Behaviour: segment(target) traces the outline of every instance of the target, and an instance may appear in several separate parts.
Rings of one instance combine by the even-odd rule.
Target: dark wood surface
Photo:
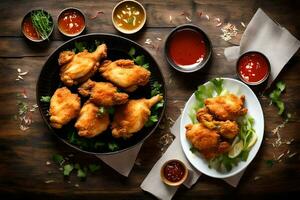
[[[170,118],[175,120],[179,115],[186,101],[198,85],[214,77],[236,77],[234,63],[226,61],[223,54],[224,48],[238,43],[240,36],[228,43],[220,38],[221,31],[213,20],[217,16],[223,21],[236,24],[241,33],[244,29],[239,22],[248,23],[259,6],[272,18],[285,27],[300,40],[299,2],[291,0],[258,0],[254,1],[242,0],[228,0],[218,1],[204,0],[198,1],[162,0],[146,0],[142,1],[147,11],[148,17],[146,27],[137,34],[127,37],[141,44],[151,52],[162,70],[167,83],[168,99],[166,117],[161,127],[144,144],[138,157],[137,162],[128,178],[123,177],[95,157],[79,153],[60,142],[48,131],[38,111],[34,112],[33,117],[34,122],[26,132],[19,130],[19,122],[12,118],[17,112],[17,101],[16,94],[26,89],[30,106],[36,103],[35,94],[36,81],[42,66],[51,52],[66,40],[58,32],[56,26],[50,44],[42,46],[32,46],[22,37],[20,27],[22,18],[30,9],[40,7],[49,11],[56,21],[58,13],[64,8],[72,6],[82,9],[88,17],[94,15],[98,11],[105,12],[94,19],[87,19],[87,33],[101,32],[119,34],[112,26],[111,13],[113,7],[117,1],[94,1],[90,0],[56,1],[21,0],[17,1],[1,0],[0,5],[0,143],[0,193],[10,198],[18,198],[22,199],[26,196],[33,198],[55,199],[153,199],[153,197],[140,189],[140,184],[167,147],[161,143],[161,136],[169,133]],[[269,100],[265,97],[258,94],[265,116],[265,138],[259,152],[244,174],[237,188],[233,188],[221,180],[214,179],[203,175],[191,189],[180,188],[173,199],[212,199],[241,197],[246,198],[286,197],[286,194],[299,194],[300,188],[300,160],[298,154],[291,158],[286,157],[271,167],[266,164],[266,160],[272,159],[274,152],[277,156],[289,149],[291,153],[299,151],[300,109],[300,56],[299,50],[286,66],[278,78],[286,83],[287,88],[283,96],[287,109],[293,116],[290,122],[280,131],[283,139],[295,138],[291,145],[283,145],[279,148],[273,148],[269,141],[275,138],[271,131],[283,121],[274,106],[269,106]],[[187,22],[182,12],[187,13],[195,24],[204,29],[211,39],[213,46],[213,60],[206,69],[192,74],[183,74],[173,70],[167,64],[163,56],[163,46],[166,35],[176,26]],[[75,155],[74,162],[87,163],[101,163],[102,169],[81,183],[74,173],[70,178],[71,183],[64,179],[56,164],[46,165],[46,161],[51,161],[52,155],[57,153],[67,155],[71,153]],[[15,81],[17,74],[17,67],[29,72],[24,81]],[[144,43],[147,38],[151,39],[158,50]],[[46,184],[47,179],[56,182]],[[210,21],[205,18],[206,14],[210,16]],[[171,14],[172,22],[168,21]],[[157,36],[163,41],[157,41]],[[202,18],[198,15],[202,11]],[[79,188],[73,185],[80,184]]]

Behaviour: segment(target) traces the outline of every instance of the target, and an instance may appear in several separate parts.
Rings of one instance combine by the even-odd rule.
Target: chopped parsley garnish
[[[148,120],[145,124],[145,127],[150,127],[154,125],[158,120],[158,116],[156,115],[151,115]]]
[[[89,164],[88,167],[91,173],[93,173],[101,169],[101,166],[97,164]]]
[[[192,153],[196,153],[198,151],[195,147],[191,147],[190,150]]]
[[[109,144],[108,142],[108,146],[109,150],[114,151],[118,150],[119,148],[118,144],[114,142],[110,142]]]
[[[139,55],[135,57],[136,51],[134,47],[131,47],[131,48],[128,53],[129,56],[133,59],[136,64],[141,66],[146,69],[150,68],[149,67],[149,63],[146,63],[145,60],[145,56],[143,55]]]
[[[285,105],[281,98],[281,95],[283,91],[284,91],[286,86],[285,85],[282,81],[280,81],[276,83],[276,86],[274,90],[269,94],[269,98],[271,99],[271,103],[277,105],[275,106],[279,109],[278,114],[281,115],[282,115],[285,109]]]
[[[64,161],[64,160],[63,156],[58,154],[54,154],[52,158],[55,163],[59,165],[62,165]]]
[[[42,96],[40,99],[41,102],[49,103],[51,99],[51,97],[49,96]]]
[[[162,89],[162,84],[158,83],[158,81],[156,81],[152,84],[151,85],[151,95],[152,97],[158,95],[158,94],[162,94],[161,87]]]
[[[63,167],[63,172],[64,176],[69,176],[70,174],[74,168],[75,167],[71,164],[68,164]]]

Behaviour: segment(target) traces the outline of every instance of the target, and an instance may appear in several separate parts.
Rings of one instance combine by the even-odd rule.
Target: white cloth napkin
[[[128,177],[129,174],[133,167],[138,154],[143,143],[141,143],[131,149],[128,150],[118,154],[112,155],[100,156],[96,156],[112,168],[122,175]]]
[[[268,82],[268,87],[272,82],[278,75],[285,65],[295,53],[296,53],[300,46],[300,41],[292,35],[289,31],[282,27],[277,23],[270,18],[259,8],[249,23],[245,31],[242,36],[240,43],[240,46],[229,47],[224,49],[224,54],[228,61],[232,61],[237,60],[239,56],[246,52],[251,51],[258,51],[264,54],[269,59],[271,66],[271,73]]]
[[[189,188],[195,184],[199,177],[200,177],[201,173],[195,169],[193,167],[186,158],[181,146],[179,133],[180,127],[180,122],[181,116],[179,116],[175,123],[171,128],[171,133],[175,136],[174,140],[162,157],[158,160],[142,183],[141,188],[157,197],[158,199],[169,200],[173,197],[178,188],[179,187],[172,187],[168,186],[161,181],[160,174],[160,170],[163,164],[168,160],[173,159],[177,159],[182,161],[186,165],[189,170],[189,174],[188,179],[184,183],[185,186]],[[243,171],[238,174],[232,177],[224,179],[222,179],[235,188],[238,184],[240,179],[245,171]]]

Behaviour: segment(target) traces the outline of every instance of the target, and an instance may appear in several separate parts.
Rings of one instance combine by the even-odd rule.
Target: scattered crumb
[[[244,23],[242,21],[241,24],[244,28],[246,27]]]
[[[46,161],[46,165],[51,165],[51,162],[50,161]]]
[[[205,17],[208,19],[206,20],[210,20],[210,17],[206,14]]]
[[[169,18],[169,22],[172,23],[172,16],[170,14]]]
[[[262,177],[258,176],[255,176],[254,179],[255,181],[260,179]]]
[[[156,39],[159,41],[163,40],[162,39],[158,37]]]
[[[185,17],[188,22],[192,22],[192,20],[187,16]]]
[[[228,41],[237,35],[237,32],[238,30],[235,25],[231,24],[232,23],[228,23],[222,27],[221,30],[224,33],[221,36],[222,39],[226,41]]]
[[[55,182],[54,180],[46,180],[45,183],[47,184]]]
[[[73,185],[78,188],[80,185],[78,184]]]

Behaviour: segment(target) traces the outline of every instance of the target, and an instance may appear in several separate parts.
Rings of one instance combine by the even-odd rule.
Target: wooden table
[[[72,0],[68,1],[37,1],[39,0],[13,2],[8,0],[3,0],[0,4],[0,106],[0,192],[8,198],[23,198],[27,196],[32,198],[53,199],[73,198],[78,199],[151,199],[154,197],[139,189],[141,183],[167,146],[162,144],[162,136],[169,133],[170,118],[174,120],[178,117],[186,101],[198,85],[214,77],[235,77],[235,63],[226,61],[223,52],[224,48],[238,43],[241,34],[228,43],[220,38],[221,31],[214,19],[219,17],[221,21],[236,24],[241,33],[244,29],[240,22],[248,23],[256,11],[260,7],[272,18],[300,39],[299,2],[290,0],[272,0],[238,1],[229,0],[219,1],[204,0],[200,1],[160,0],[146,0],[142,1],[147,11],[148,17],[146,27],[138,33],[127,37],[139,43],[149,50],[159,64],[167,83],[168,99],[166,115],[162,128],[157,130],[144,144],[138,157],[136,164],[128,178],[123,177],[95,157],[79,153],[60,142],[48,131],[38,111],[33,112],[33,122],[28,131],[20,131],[19,126],[19,121],[13,119],[17,111],[17,99],[16,94],[26,90],[29,104],[36,104],[35,93],[36,81],[42,66],[51,52],[65,41],[56,28],[48,45],[42,46],[30,46],[22,36],[20,28],[22,17],[32,8],[41,7],[49,11],[56,20],[59,13],[62,9],[72,6],[82,9],[87,16],[87,33],[101,32],[119,34],[112,26],[111,17],[111,11],[117,1]],[[282,197],[286,194],[299,194],[300,188],[300,160],[298,154],[291,158],[287,156],[270,167],[265,161],[273,158],[273,152],[277,156],[289,149],[291,153],[299,150],[300,110],[300,77],[300,56],[299,52],[292,58],[278,78],[286,83],[287,87],[282,97],[288,110],[293,116],[291,120],[281,131],[281,135],[284,140],[294,138],[293,142],[289,145],[284,145],[274,149],[270,143],[276,138],[271,131],[283,121],[274,106],[269,106],[269,101],[266,97],[258,95],[264,111],[265,119],[265,138],[259,153],[246,171],[237,188],[233,188],[221,180],[217,180],[203,175],[192,189],[180,188],[174,199],[190,199],[194,198],[211,199],[228,198],[240,196],[244,199],[267,197]],[[201,27],[209,36],[213,45],[213,59],[210,65],[204,70],[191,74],[181,74],[168,66],[163,56],[164,37],[176,26],[187,22],[186,16],[190,17],[193,23]],[[101,163],[102,169],[94,175],[88,177],[85,182],[80,182],[74,173],[70,178],[70,183],[64,179],[62,173],[55,164],[46,165],[46,161],[51,161],[52,155],[58,153],[63,155],[74,154],[74,161],[82,163]],[[17,67],[29,72],[22,81],[16,81],[17,73]],[[156,49],[144,43],[147,38],[152,40]],[[95,19],[88,19],[98,11],[104,11]],[[47,179],[56,181],[46,184]],[[162,41],[155,39],[162,37]],[[206,16],[210,17],[209,21]]]

